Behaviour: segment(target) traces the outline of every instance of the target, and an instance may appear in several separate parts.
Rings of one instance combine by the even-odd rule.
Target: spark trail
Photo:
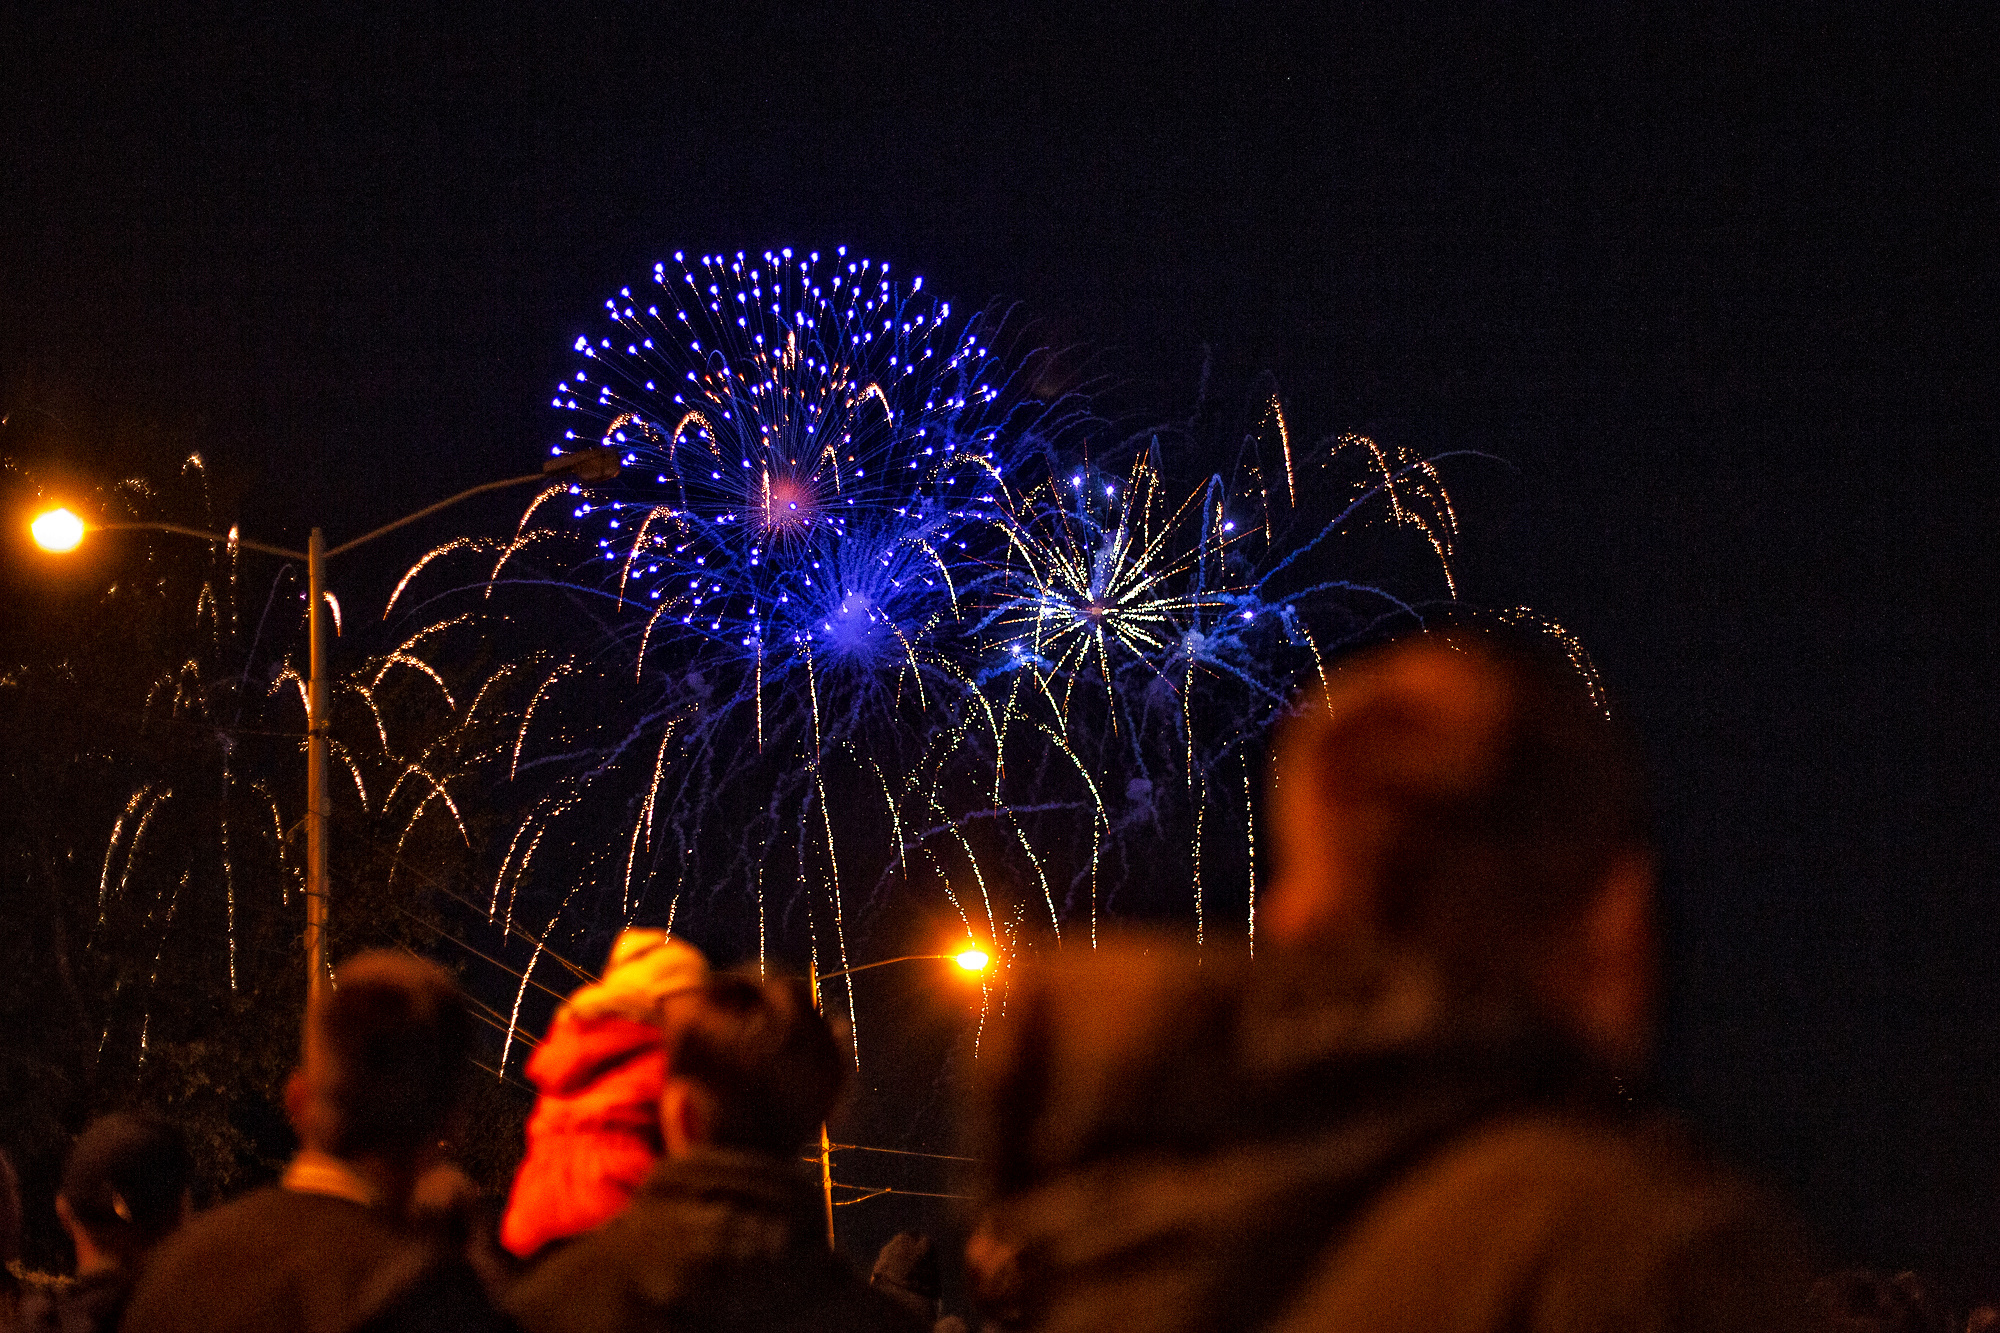
[[[1240,903],[1243,948],[1254,942],[1256,770],[1270,726],[1342,648],[1456,605],[1457,518],[1435,458],[1352,435],[1298,439],[1273,388],[1254,397],[1231,467],[1176,484],[1174,467],[1217,452],[1192,429],[1119,432],[1080,393],[1038,392],[1037,355],[1002,348],[1003,322],[984,311],[954,320],[949,305],[872,258],[784,250],[674,258],[609,301],[551,395],[556,453],[603,444],[619,450],[625,473],[606,490],[553,486],[530,505],[511,541],[448,541],[416,562],[390,601],[411,617],[472,615],[498,665],[455,689],[469,704],[450,750],[459,773],[484,768],[509,830],[486,896],[493,923],[548,922],[536,938],[596,957],[617,927],[677,911],[692,929],[754,954],[810,951],[828,971],[853,967],[855,941],[949,927],[991,945],[1003,967],[988,995],[1005,1004],[1005,960],[1022,948],[1095,940],[1122,897],[1139,916],[1198,913],[1212,943],[1222,904]],[[1390,554],[1365,573],[1341,540],[1358,531],[1384,532]],[[1430,572],[1414,575],[1393,534],[1413,531]]]

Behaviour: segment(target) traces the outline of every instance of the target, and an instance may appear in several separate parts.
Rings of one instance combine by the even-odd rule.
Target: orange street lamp
[[[564,475],[589,483],[609,480],[620,472],[620,457],[616,448],[598,447],[550,457],[539,472],[480,484],[328,550],[318,527],[312,528],[305,552],[244,539],[232,531],[226,534],[165,522],[88,523],[66,507],[41,512],[29,525],[34,540],[42,549],[57,553],[74,552],[88,531],[145,530],[169,532],[212,542],[221,542],[306,563],[308,585],[309,668],[307,684],[307,862],[305,947],[308,972],[308,1005],[318,1002],[326,975],[325,934],[330,888],[327,871],[329,802],[327,774],[331,712],[326,682],[325,654],[324,561],[478,494]]]
[[[823,981],[894,964],[914,961],[947,960],[955,963],[966,972],[976,974],[984,972],[990,961],[989,955],[969,940],[965,949],[953,954],[905,955],[823,973],[814,971],[809,974],[811,1001],[816,1011],[821,1010],[821,985]],[[820,1169],[827,1242],[830,1251],[836,1247],[831,1156],[832,1147],[827,1124],[823,1121],[820,1127],[818,1159]]]
[[[30,525],[33,539],[42,549],[57,553],[66,553],[74,550],[81,543],[86,530],[83,520],[67,508],[57,508],[37,516]]]

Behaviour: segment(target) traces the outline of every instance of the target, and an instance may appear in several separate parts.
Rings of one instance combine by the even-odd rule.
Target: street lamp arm
[[[538,472],[477,485],[329,550],[318,527],[312,528],[305,552],[169,522],[137,521],[88,524],[67,508],[50,509],[30,525],[35,541],[46,550],[62,553],[74,550],[88,529],[162,531],[207,541],[227,543],[305,563],[307,577],[308,669],[306,677],[307,745],[307,839],[305,900],[307,913],[304,941],[308,964],[308,1009],[319,1005],[326,974],[324,948],[328,896],[327,841],[329,806],[327,775],[331,702],[326,687],[326,636],[324,628],[324,577],[326,560],[484,492],[562,476],[584,483],[600,483],[618,476],[623,461],[619,449],[599,445],[549,457]]]
[[[489,482],[478,485],[417,511],[326,551],[326,558],[332,558],[425,517],[457,504],[475,495],[544,479],[544,474],[535,473]]]
[[[823,982],[834,978],[901,962],[936,959],[952,959],[956,955],[944,954],[928,954],[926,955],[909,955],[876,961],[836,971],[817,974],[817,979]]]
[[[305,552],[276,546],[241,537],[165,522],[134,521],[126,522],[91,523],[89,527],[95,530],[153,530],[185,535],[212,542],[234,544],[241,547],[294,560],[306,561],[310,556]]]
[[[475,486],[326,551],[326,559],[339,555],[413,522],[450,507],[478,494],[566,475],[588,482],[604,481],[616,476],[619,470],[619,458],[616,450],[605,446],[550,457],[539,472],[488,482]]]
[[[811,1002],[816,1012],[821,1010],[821,985],[825,981],[876,968],[909,961],[947,960],[956,962],[968,971],[983,971],[990,957],[975,945],[957,954],[934,953],[893,957],[825,973],[809,972]],[[835,1249],[836,1243],[831,1155],[833,1148],[827,1125],[823,1120],[819,1128],[819,1160],[823,1208],[828,1248]]]

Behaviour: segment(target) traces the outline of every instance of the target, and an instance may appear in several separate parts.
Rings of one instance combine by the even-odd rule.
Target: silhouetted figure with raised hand
[[[1637,1110],[1624,1092],[1649,1055],[1655,966],[1652,866],[1637,768],[1567,662],[1534,643],[1464,631],[1417,637],[1353,659],[1290,718],[1279,739],[1268,803],[1279,873],[1260,909],[1255,961],[1158,940],[1017,970],[1008,1008],[981,1061],[973,1150],[987,1163],[987,1228],[1018,1253],[1022,1325],[1062,1333],[1112,1328],[1465,1333],[1799,1328],[1810,1281],[1785,1224],[1758,1193],[1705,1163],[1666,1122]]]
[[[548,1256],[512,1290],[508,1306],[528,1333],[626,1333],[640,1329],[680,1333],[905,1331],[928,1327],[873,1290],[826,1244],[819,1200],[800,1163],[800,1150],[835,1103],[847,1075],[847,1062],[803,985],[722,973],[695,990],[666,998],[660,1016],[667,1070],[659,1109],[665,1157],[621,1215]]]
[[[358,955],[338,969],[323,1001],[307,1014],[303,1063],[286,1088],[287,1109],[302,1146],[279,1182],[198,1216],[160,1247],[134,1296],[123,1327],[131,1333],[390,1333],[404,1330],[442,1333],[507,1328],[466,1256],[464,1234],[447,1218],[411,1206],[420,1178],[439,1162],[439,1145],[456,1105],[468,1050],[469,1020],[454,982],[441,967],[401,954],[380,951]]]
[[[133,1288],[156,1247],[188,1217],[191,1207],[191,1157],[181,1130],[158,1116],[115,1112],[91,1122],[67,1154],[55,1205],[57,1216],[72,1241],[76,1256],[76,1279],[66,1286],[41,1288],[23,1298],[18,1326],[26,1333],[109,1333],[117,1328]]]

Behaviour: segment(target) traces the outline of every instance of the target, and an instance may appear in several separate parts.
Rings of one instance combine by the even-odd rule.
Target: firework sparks
[[[1424,605],[1339,569],[1333,538],[1372,518],[1418,530],[1452,600],[1457,519],[1434,459],[1344,435],[1308,447],[1295,433],[1274,387],[1257,395],[1237,470],[1174,487],[1160,435],[1112,436],[1081,397],[1037,398],[1024,359],[994,350],[1000,327],[983,313],[953,321],[950,306],[870,258],[786,249],[661,262],[646,286],[619,290],[548,400],[560,424],[552,452],[608,445],[625,469],[606,492],[551,486],[529,506],[510,542],[448,541],[411,567],[390,602],[472,556],[484,574],[420,603],[477,596],[470,624],[507,646],[485,678],[439,691],[462,700],[454,772],[485,768],[516,808],[484,906],[504,930],[535,900],[535,960],[562,938],[583,952],[621,926],[686,907],[766,960],[779,931],[839,971],[873,910],[934,895],[969,936],[990,941],[1002,966],[988,995],[1004,1004],[1006,958],[1084,918],[1093,946],[1111,898],[1158,876],[1135,872],[1161,838],[1176,838],[1198,937],[1213,941],[1224,901],[1241,903],[1244,944],[1255,947],[1258,814],[1252,778],[1269,725],[1338,647],[1424,618]]]

